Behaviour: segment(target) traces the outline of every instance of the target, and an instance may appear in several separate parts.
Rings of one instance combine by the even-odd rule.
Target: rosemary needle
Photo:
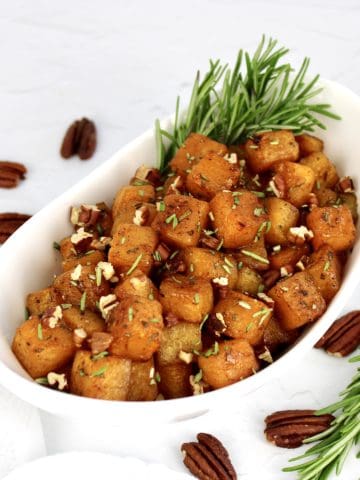
[[[210,68],[201,81],[199,71],[195,78],[189,104],[184,114],[180,116],[180,99],[177,97],[174,123],[172,131],[162,130],[159,120],[155,121],[155,134],[159,170],[164,171],[171,159],[190,133],[197,132],[227,145],[243,141],[250,136],[263,131],[279,129],[288,129],[298,134],[304,131],[313,131],[315,127],[326,128],[318,117],[320,115],[336,119],[341,118],[330,110],[330,105],[310,101],[323,89],[316,86],[320,76],[316,75],[310,82],[305,80],[310,61],[306,57],[296,74],[289,63],[280,63],[289,50],[283,47],[277,48],[277,41],[270,38],[267,42],[264,35],[252,58],[247,52],[239,51],[233,69],[226,65],[221,65],[220,60],[210,61]]]

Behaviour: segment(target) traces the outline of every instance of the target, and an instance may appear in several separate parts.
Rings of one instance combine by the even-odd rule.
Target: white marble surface
[[[105,0],[63,0],[59,3],[40,0],[2,0],[0,12],[0,158],[26,163],[29,170],[28,179],[13,191],[0,190],[0,211],[35,212],[102,162],[121,146],[153,124],[153,119],[172,112],[176,95],[180,92],[186,99],[196,70],[205,68],[209,57],[231,61],[240,47],[251,49],[255,47],[262,33],[272,35],[291,49],[290,60],[298,66],[305,55],[312,58],[311,71],[341,82],[360,94],[360,0],[272,0],[207,0],[172,2],[163,0],[139,1]],[[261,395],[250,397],[241,403],[241,409],[247,409],[246,421],[242,411],[237,419],[203,418],[153,432],[145,432],[140,443],[134,432],[123,433],[103,426],[94,436],[88,435],[89,427],[71,424],[44,414],[42,418],[49,453],[84,448],[139,456],[145,460],[163,462],[173,468],[182,469],[177,450],[179,442],[193,437],[199,429],[209,430],[223,438],[234,456],[237,468],[246,480],[276,480],[295,477],[278,473],[292,453],[279,450],[265,443],[261,432],[263,416],[275,408],[311,406],[317,407],[335,399],[337,391],[347,383],[353,370],[346,362],[328,358],[319,352],[312,352],[302,365],[274,385],[264,387]],[[82,162],[76,158],[64,162],[58,152],[64,130],[72,120],[84,115],[94,119],[98,127],[99,145],[95,156],[90,161]],[[353,460],[342,477],[347,480],[357,480],[360,468]],[[325,378],[321,373],[326,364],[329,374]],[[4,416],[0,410],[0,425]]]

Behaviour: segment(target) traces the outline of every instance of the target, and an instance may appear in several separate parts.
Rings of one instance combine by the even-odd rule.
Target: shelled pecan
[[[266,417],[265,421],[266,427],[264,431],[267,440],[279,447],[288,448],[296,448],[302,445],[304,440],[322,432],[328,429],[335,418],[330,414],[316,415],[314,410],[285,410],[276,412]]]
[[[4,243],[18,228],[30,218],[30,215],[17,213],[0,213],[0,244]]]
[[[19,183],[21,179],[24,179],[27,172],[26,168],[23,164],[14,162],[6,161],[0,161],[0,188],[12,188],[16,187]]]
[[[200,432],[197,436],[198,442],[194,442],[184,443],[181,447],[184,457],[184,463],[193,475],[200,480],[236,480],[237,476],[227,451],[223,445],[217,438],[212,435]]]
[[[322,348],[334,356],[343,357],[348,355],[354,351],[360,344],[360,310],[356,310],[348,313],[336,320],[332,325],[315,345],[315,348]]]
[[[86,160],[92,157],[96,147],[96,130],[94,122],[86,118],[81,118],[83,119],[74,121],[69,127],[66,132],[62,143],[60,152],[63,158],[67,159],[76,154],[83,160]]]

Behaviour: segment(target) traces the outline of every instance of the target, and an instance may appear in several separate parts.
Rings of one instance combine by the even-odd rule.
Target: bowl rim
[[[223,388],[209,392],[203,395],[158,401],[147,402],[121,401],[112,401],[79,396],[45,388],[33,381],[30,377],[26,378],[12,369],[0,357],[0,384],[20,398],[45,410],[55,413],[61,412],[64,416],[81,417],[89,410],[84,407],[86,403],[93,413],[100,417],[104,414],[104,407],[107,411],[106,415],[114,415],[120,413],[131,418],[133,414],[142,417],[145,409],[148,422],[153,418],[157,423],[160,418],[178,420],[186,419],[187,415],[181,415],[182,411],[197,411],[189,416],[192,417],[207,413],[210,409],[214,411],[223,409],[223,399],[231,397],[238,399],[238,395],[246,395],[255,391],[274,378],[277,378],[288,369],[286,365],[290,366],[299,361],[329,327],[333,318],[337,318],[350,298],[359,282],[356,271],[360,266],[360,256],[359,254],[347,276],[342,283],[340,290],[328,306],[326,311],[290,349],[274,362],[250,377]],[[154,137],[154,129],[150,128],[114,153],[110,158],[98,166],[82,179],[53,200],[39,211],[20,228],[12,236],[0,249],[0,265],[9,252],[14,250],[33,223],[37,222],[56,206],[61,206],[66,198],[74,193],[91,179],[96,178],[104,169],[110,169],[117,164],[119,157],[139,146],[148,140]],[[344,96],[348,97],[360,111],[360,97],[348,88],[336,82],[321,78],[321,83],[324,88],[331,87]],[[0,351],[8,350],[14,357],[7,339],[0,331]],[[175,115],[171,115],[160,123],[164,127],[170,125]],[[177,410],[180,416],[176,417]]]

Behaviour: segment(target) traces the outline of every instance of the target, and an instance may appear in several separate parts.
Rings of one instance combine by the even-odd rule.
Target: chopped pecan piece
[[[27,171],[26,167],[22,164],[14,162],[4,161],[0,161],[0,188],[14,188],[19,184],[20,180],[25,178]]]
[[[186,265],[184,261],[179,258],[179,254],[174,257],[169,259],[166,263],[166,267],[170,273],[182,273],[186,271]]]
[[[175,325],[180,322],[180,319],[174,314],[170,312],[168,312],[164,317],[165,324],[167,327],[171,327]]]
[[[200,432],[197,436],[198,442],[194,442],[184,443],[181,447],[184,457],[184,463],[193,475],[200,480],[237,480],[237,475],[230,459],[228,452],[220,441],[212,435]]]
[[[215,237],[207,235],[202,235],[199,240],[200,245],[207,248],[213,249],[217,249],[222,241],[219,240]]]
[[[266,417],[265,421],[266,427],[264,432],[268,441],[280,447],[287,448],[296,448],[302,445],[304,440],[322,432],[328,429],[335,418],[330,414],[316,415],[314,410],[285,410],[276,412]]]
[[[263,275],[263,282],[266,288],[269,289],[274,285],[280,277],[280,272],[277,270],[267,270]]]
[[[4,243],[17,229],[31,217],[30,215],[15,213],[0,213],[0,244]]]
[[[348,313],[336,320],[333,324],[315,345],[315,348],[323,348],[330,354],[340,357],[346,356],[353,352],[360,344],[360,310],[356,310]]]
[[[89,341],[89,343],[91,348],[92,354],[98,354],[107,350],[109,347],[113,339],[112,335],[106,332],[94,332],[91,337]]]
[[[336,186],[336,189],[342,193],[349,193],[354,191],[354,185],[351,177],[347,176],[346,177],[342,177],[338,182]]]
[[[67,159],[76,154],[83,160],[86,160],[92,157],[96,147],[96,131],[95,124],[90,120],[86,118],[82,118],[81,120],[77,120],[70,125],[65,134],[60,152],[63,158]]]

